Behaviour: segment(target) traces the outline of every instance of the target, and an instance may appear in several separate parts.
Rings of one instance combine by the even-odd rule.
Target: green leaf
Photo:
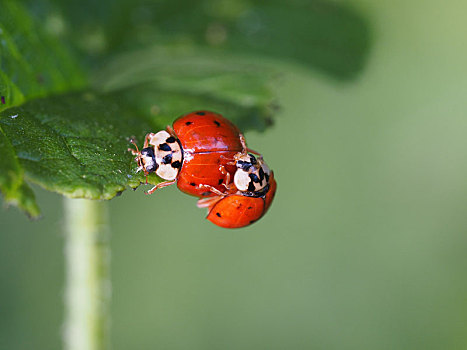
[[[24,171],[20,165],[14,149],[2,129],[0,127],[0,153],[3,155],[0,158],[0,187],[4,195],[6,202],[17,206],[22,209],[32,217],[37,217],[39,214],[39,209],[35,201],[34,195],[31,189],[24,181]]]
[[[46,32],[41,23],[30,16],[26,10],[19,2],[11,0],[3,0],[1,5],[0,20],[0,91],[5,103],[0,104],[0,110],[19,104],[28,99],[82,88],[86,81],[85,75],[78,64],[72,57],[66,48],[52,35]]]
[[[369,23],[363,15],[348,5],[333,1],[313,0],[241,0],[237,1],[225,0],[176,0],[103,0],[97,3],[93,0],[76,0],[64,2],[56,0],[56,4],[72,19],[73,32],[80,36],[81,48],[88,54],[100,54],[104,56],[104,65],[106,55],[156,43],[173,45],[180,43],[213,48],[225,52],[260,55],[268,59],[272,58],[297,62],[338,79],[353,79],[363,68],[369,51],[371,40]],[[86,43],[95,41],[99,36],[100,47],[98,51]],[[88,29],[83,39],[83,27]],[[87,10],[93,8],[92,14]]]
[[[7,138],[11,141],[18,166],[27,175],[28,179],[49,190],[75,197],[81,197],[93,199],[110,199],[125,188],[132,176],[132,155],[126,150],[130,145],[128,140],[131,135],[141,136],[151,128],[148,123],[134,117],[132,113],[120,103],[118,94],[111,96],[101,96],[89,93],[80,93],[35,100],[4,112],[0,115],[0,124]],[[16,175],[20,176],[21,172],[17,170]]]

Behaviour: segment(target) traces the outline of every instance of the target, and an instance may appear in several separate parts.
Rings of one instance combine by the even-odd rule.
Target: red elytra
[[[184,157],[183,164],[178,177],[177,185],[180,190],[188,194],[200,197],[205,196],[211,196],[211,193],[202,188],[198,188],[199,185],[206,185],[211,186],[219,190],[224,190],[222,183],[225,178],[225,173],[221,172],[222,167],[233,176],[236,170],[235,165],[229,164],[237,152],[241,152],[243,148],[240,138],[240,130],[231,122],[218,113],[206,111],[199,111],[188,114],[177,119],[173,124],[173,129],[182,146]]]
[[[180,141],[184,151],[193,154],[209,152],[238,152],[242,151],[242,145],[239,137],[240,133],[239,129],[230,121],[217,113],[206,111],[196,111],[183,116],[174,121],[173,125],[173,129]]]
[[[208,210],[207,219],[218,226],[226,228],[239,228],[247,226],[259,220],[268,210],[276,193],[277,185],[272,172],[271,173],[268,192],[264,196],[258,197],[251,197],[236,193],[227,195],[218,199],[216,202],[214,199]]]

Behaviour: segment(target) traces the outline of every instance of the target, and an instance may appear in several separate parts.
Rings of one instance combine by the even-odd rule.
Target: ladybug
[[[270,207],[276,191],[277,185],[272,173],[260,154],[258,157],[246,151],[255,152],[246,148],[245,141],[241,136],[242,143],[244,146],[244,150],[234,156],[235,162],[237,169],[235,173],[233,183],[230,183],[230,175],[226,174],[225,182],[224,186],[226,190],[222,192],[214,188],[207,185],[202,185],[202,187],[214,193],[215,197],[200,199],[198,202],[198,207],[203,208],[208,207],[208,212],[207,219],[219,226],[227,228],[238,228],[250,225],[262,217]]]
[[[232,160],[237,155],[244,152],[244,139],[237,127],[227,119],[220,114],[207,111],[199,111],[190,113],[179,118],[173,123],[173,127],[168,126],[164,131],[146,134],[143,148],[140,152],[134,141],[130,141],[135,145],[136,150],[129,149],[136,157],[138,167],[137,171],[143,170],[146,175],[153,172],[164,180],[146,193],[150,194],[160,188],[176,183],[178,188],[185,193],[199,197],[212,196],[212,192],[206,189],[204,185],[219,191],[225,191],[224,180],[226,176],[235,174],[237,169]]]
[[[218,226],[226,228],[239,228],[247,226],[257,221],[266,213],[270,206],[275,195],[277,186],[276,182],[274,178],[273,172],[270,172],[269,181],[267,185],[260,191],[252,192],[246,192],[238,191],[235,186],[230,186],[228,191],[224,193],[219,193],[216,191],[217,196],[198,200],[198,207],[203,208],[208,207],[208,212],[207,219]]]

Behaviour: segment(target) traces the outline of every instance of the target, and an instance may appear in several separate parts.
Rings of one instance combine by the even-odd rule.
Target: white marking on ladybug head
[[[234,183],[238,190],[241,191],[248,191],[248,188],[251,180],[250,180],[248,172],[245,171],[241,169],[239,169],[235,172],[234,179]]]
[[[144,168],[148,170],[153,168],[155,165],[155,163],[154,158],[150,157],[143,157],[142,160],[143,160]]]

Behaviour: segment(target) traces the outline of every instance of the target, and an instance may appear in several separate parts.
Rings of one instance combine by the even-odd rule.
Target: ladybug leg
[[[171,181],[168,181],[160,183],[156,185],[151,189],[147,192],[144,193],[148,195],[154,193],[157,189],[171,185],[175,183],[177,181],[175,180]]]
[[[201,199],[197,201],[197,207],[200,208],[207,208],[212,206],[224,197],[220,196],[213,196],[215,197],[210,197]]]
[[[225,164],[230,165],[235,165],[236,163],[236,156],[238,155],[236,155],[232,158],[233,157],[227,157],[223,155],[220,155],[219,158],[224,160],[228,160],[230,161]],[[240,153],[236,153],[239,154],[243,154],[239,152]]]
[[[224,196],[225,194],[214,187],[209,185],[201,184],[197,187],[200,188],[205,189],[219,196]]]
[[[227,189],[229,188],[230,178],[230,174],[223,165],[221,165],[219,166],[219,170],[225,177],[225,179],[223,183],[221,184],[224,185]]]
[[[151,137],[155,134],[153,133],[150,133],[146,134],[144,143],[143,148],[147,148],[149,146],[149,142],[150,138],[153,138]]]

